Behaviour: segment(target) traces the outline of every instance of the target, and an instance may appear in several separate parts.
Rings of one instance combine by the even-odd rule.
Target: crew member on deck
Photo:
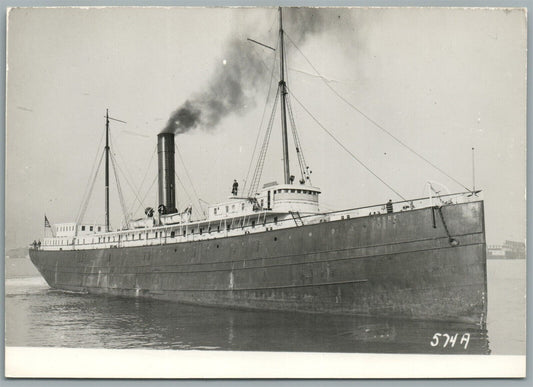
[[[238,184],[237,180],[234,180],[232,188],[232,194],[235,196],[237,196],[238,192]]]
[[[393,211],[393,204],[391,199],[388,199],[390,200],[386,203],[386,207],[387,213],[392,213]]]

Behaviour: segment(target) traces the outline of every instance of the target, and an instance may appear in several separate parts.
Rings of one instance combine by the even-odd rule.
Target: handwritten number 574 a
[[[455,345],[460,334],[451,335],[446,333],[443,334],[439,333],[435,333],[430,343],[431,346],[434,347],[439,346],[439,343],[444,348],[449,347],[453,348]],[[459,345],[463,345],[465,350],[467,349],[469,343],[470,337],[470,333],[465,333],[460,337]]]

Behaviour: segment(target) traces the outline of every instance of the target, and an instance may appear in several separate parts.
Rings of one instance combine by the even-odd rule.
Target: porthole
[[[277,237],[274,237],[274,241],[277,241]]]

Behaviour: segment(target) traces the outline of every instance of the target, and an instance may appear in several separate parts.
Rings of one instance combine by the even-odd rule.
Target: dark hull
[[[153,298],[207,305],[387,317],[484,323],[486,316],[486,253],[483,202],[442,206],[442,213],[450,235],[460,243],[456,246],[451,245],[441,218],[430,208],[335,221],[239,236],[165,245],[88,250],[62,251],[30,250],[31,260],[51,287],[66,290]]]

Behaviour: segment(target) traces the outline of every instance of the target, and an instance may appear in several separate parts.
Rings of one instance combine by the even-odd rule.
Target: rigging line
[[[135,194],[138,190],[133,183],[130,183],[135,180],[133,179],[131,174],[126,167],[128,165],[122,156],[122,152],[119,152],[118,146],[115,146],[115,140],[112,133],[110,133],[110,146],[115,150],[114,154],[120,158],[124,166],[124,168],[122,168],[118,162],[118,158],[117,160],[116,158],[117,166],[122,173],[125,179],[130,187]]]
[[[292,105],[288,94],[287,101],[286,99],[289,116],[290,121],[293,134],[293,138],[300,167],[300,171],[302,176],[302,180],[308,180],[311,185],[311,181],[307,166],[306,164],[302,146],[299,137],[295,122],[294,113],[292,109]]]
[[[268,91],[267,96],[262,114],[258,132],[257,134],[253,152],[250,161],[247,173],[246,174],[246,178],[243,187],[242,192],[246,192],[246,187],[250,174],[253,162],[257,151],[258,143],[261,133],[261,129],[263,125],[267,107],[271,94],[275,68],[275,64],[277,56],[277,44],[276,47],[276,54],[274,55],[272,68]],[[263,60],[261,60],[262,64],[268,71],[268,67],[266,65]]]
[[[192,205],[192,201],[193,201],[190,194],[189,193],[182,181],[178,175],[176,171],[174,171],[176,179],[177,179],[184,192],[187,197],[189,203]]]
[[[298,160],[299,167],[302,180],[305,180],[304,166],[302,162],[300,151],[301,145],[300,147],[298,136],[296,131],[296,127],[294,118],[289,98],[286,98],[286,103],[289,120],[293,137],[293,142],[296,149],[296,153]]]
[[[79,207],[76,219],[78,219],[80,215],[87,193],[88,195],[88,190],[90,186],[90,182],[91,178],[95,172],[96,162],[97,164],[98,156],[99,152],[95,152],[95,156],[90,172],[89,176],[88,183],[82,196],[83,199],[80,204],[80,209]],[[98,144],[97,149],[100,149],[105,133],[105,131],[103,131]]]
[[[140,185],[139,188],[139,192],[140,194],[143,187],[147,176],[150,169],[150,167],[155,155],[157,152],[157,145],[154,146],[154,150],[152,153],[150,160],[148,164],[144,175]],[[129,209],[130,213],[133,208],[135,204],[135,201],[133,201]],[[140,203],[142,207],[143,204],[144,203]],[[137,207],[137,209],[135,212],[139,209]]]
[[[140,192],[140,189],[137,189],[131,181],[124,169],[121,167],[117,159],[115,159],[116,164],[116,168],[118,168],[118,171],[122,173],[126,182],[133,193],[135,197],[133,198],[136,199],[140,202],[139,196]],[[112,149],[118,150],[117,149],[114,145],[113,137],[114,136],[110,135],[110,145],[114,146],[113,147]],[[124,161],[121,156],[120,153],[116,152],[117,155]],[[112,151],[111,153],[112,157],[114,157],[114,153]]]
[[[122,173],[128,185],[134,194],[134,199],[138,199],[137,200],[142,206],[142,202],[141,202],[139,197],[140,191],[138,192],[129,180],[124,172],[124,171],[118,162],[118,160],[116,160],[116,166],[118,169],[118,171]],[[135,200],[132,201],[135,202]]]
[[[279,102],[280,91],[280,87],[278,87],[268,125],[265,132],[264,139],[262,144],[260,153],[258,157],[257,162],[252,179],[252,182],[249,188],[248,195],[250,198],[254,194],[258,187],[262,172],[271,135],[274,120],[278,102]]]
[[[315,118],[312,114],[299,100],[289,89],[289,92],[292,96],[298,103],[309,115],[336,143],[340,146],[349,154],[361,165],[369,172],[386,186],[393,192],[403,200],[405,201],[406,199],[387,183],[382,179],[368,167],[347,148],[329,131]]]
[[[175,148],[178,155],[182,164],[183,168],[190,183],[190,185],[192,189],[195,196],[194,198],[198,203],[199,207],[202,212],[204,216],[206,215],[198,199],[199,197],[193,183],[192,179],[191,179],[178,147],[177,148],[177,144],[175,144]]]
[[[83,219],[93,191],[97,176],[98,176],[98,170],[99,172],[104,156],[105,152],[105,148],[101,154],[96,171],[96,173],[94,174],[92,182],[91,182],[87,197],[86,197],[81,211],[78,217],[77,218],[77,222],[78,224],[83,222]]]
[[[156,174],[151,184],[145,194],[142,200],[143,203],[150,192],[152,188],[158,177],[158,175]],[[141,204],[136,208],[135,213],[139,210],[139,209],[142,204]]]
[[[122,190],[119,179],[119,176],[117,172],[117,161],[114,156],[112,152],[111,153],[111,163],[113,168],[115,180],[117,187],[117,191],[119,198],[119,199],[123,213],[125,224],[126,228],[128,224],[128,218],[127,211],[124,199]]]
[[[288,69],[292,71],[290,72],[294,72],[303,74],[316,78],[321,78],[325,81],[328,82],[332,82],[341,83],[342,81],[334,79],[327,78],[323,76],[314,74],[300,70],[292,67]]]
[[[391,137],[400,144],[417,156],[440,172],[464,188],[468,191],[472,191],[456,179],[450,175],[406,144],[387,130],[377,122],[354,105],[337,92],[326,80],[318,71],[315,67],[294,42],[291,38],[287,35],[290,41],[316,73],[318,76],[330,90],[348,105],[358,112],[361,115],[378,128]]]

